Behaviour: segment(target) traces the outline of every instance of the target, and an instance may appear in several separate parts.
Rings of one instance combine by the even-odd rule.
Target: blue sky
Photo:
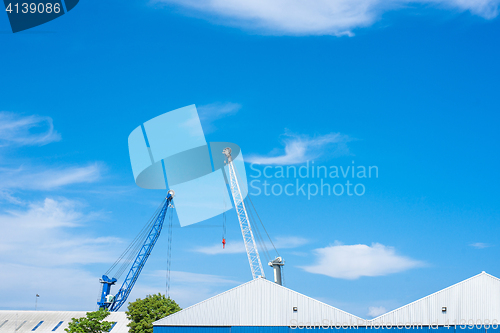
[[[262,163],[254,168],[294,165],[298,168],[308,161],[325,166],[378,166],[378,178],[348,180],[364,183],[364,195],[268,196],[262,194],[251,198],[285,261],[285,286],[365,318],[393,309],[481,272],[500,276],[497,234],[500,230],[498,203],[498,100],[500,65],[498,1],[320,1],[277,1],[272,9],[267,2],[225,0],[215,1],[82,1],[70,13],[39,27],[12,35],[6,14],[0,14],[1,63],[0,100],[0,309],[34,309],[34,294],[40,294],[39,310],[93,310],[99,291],[98,279],[147,221],[166,193],[136,187],[128,157],[127,135],[141,123],[167,111],[196,103],[208,141],[229,141],[239,144],[247,161]],[[221,251],[222,216],[191,227],[173,229],[171,294],[183,308],[251,279],[246,256],[238,246],[242,240],[234,210],[227,215],[227,250]],[[163,233],[129,300],[164,290],[167,242]],[[265,180],[247,165],[249,180]],[[291,180],[272,178],[267,181],[284,186]],[[332,186],[347,179],[326,179]],[[318,184],[318,180],[305,179],[306,184]]]

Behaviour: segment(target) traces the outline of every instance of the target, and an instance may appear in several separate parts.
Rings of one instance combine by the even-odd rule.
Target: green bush
[[[112,326],[112,322],[102,321],[111,313],[106,310],[100,310],[93,312],[87,312],[85,317],[77,318],[73,318],[69,325],[65,330],[68,333],[102,333],[109,332]]]
[[[129,329],[129,333],[153,333],[153,322],[163,318],[171,314],[181,310],[178,304],[170,298],[166,298],[165,296],[159,293],[154,295],[148,295],[146,298],[137,300],[129,303],[128,310],[126,311],[127,317],[130,321],[128,325]]]

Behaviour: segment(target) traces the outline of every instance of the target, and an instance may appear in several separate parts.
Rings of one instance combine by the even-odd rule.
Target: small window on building
[[[14,330],[17,331],[28,321],[24,321]]]
[[[60,321],[52,330],[52,331],[56,331],[61,325],[63,322],[64,321]]]
[[[442,307],[442,312],[445,313],[446,313],[447,309],[447,307]]]
[[[116,324],[116,322],[112,322],[112,325],[109,331],[107,332],[111,332],[111,331],[114,327]]]
[[[296,312],[298,310],[297,307],[293,307],[293,311]]]
[[[5,325],[8,321],[9,320],[5,320],[4,322],[0,324],[0,328]]]
[[[44,321],[40,321],[31,331],[35,331]]]

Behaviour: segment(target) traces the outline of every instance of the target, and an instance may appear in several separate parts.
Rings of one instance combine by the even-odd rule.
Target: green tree
[[[152,323],[157,320],[161,319],[171,314],[181,310],[178,304],[170,298],[164,297],[166,296],[159,293],[154,295],[149,295],[143,299],[136,299],[136,301],[129,303],[127,312],[126,310],[127,318],[131,321],[128,325],[129,329],[129,333],[153,333],[153,327]]]
[[[106,310],[100,310],[93,312],[87,312],[86,317],[76,318],[72,318],[72,320],[69,324],[68,328],[65,329],[66,332],[71,333],[100,333],[109,332],[112,326],[112,323],[107,321],[102,321],[111,313]]]

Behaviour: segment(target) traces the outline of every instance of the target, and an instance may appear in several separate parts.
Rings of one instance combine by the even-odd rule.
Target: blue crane
[[[116,295],[111,295],[111,286],[117,282],[117,278],[108,278],[108,273],[104,274],[100,280],[102,287],[100,299],[97,303],[100,309],[106,309],[113,312],[119,310],[121,306],[125,303],[143,268],[161,232],[166,214],[175,194],[174,190],[169,190],[166,199],[164,203],[153,217],[151,226],[144,240],[120,289]],[[111,271],[117,264],[121,260],[126,259],[122,271],[128,266],[125,255],[130,252],[133,254],[136,251],[129,251],[133,249],[134,241],[108,271]],[[139,238],[136,238],[136,243]]]

